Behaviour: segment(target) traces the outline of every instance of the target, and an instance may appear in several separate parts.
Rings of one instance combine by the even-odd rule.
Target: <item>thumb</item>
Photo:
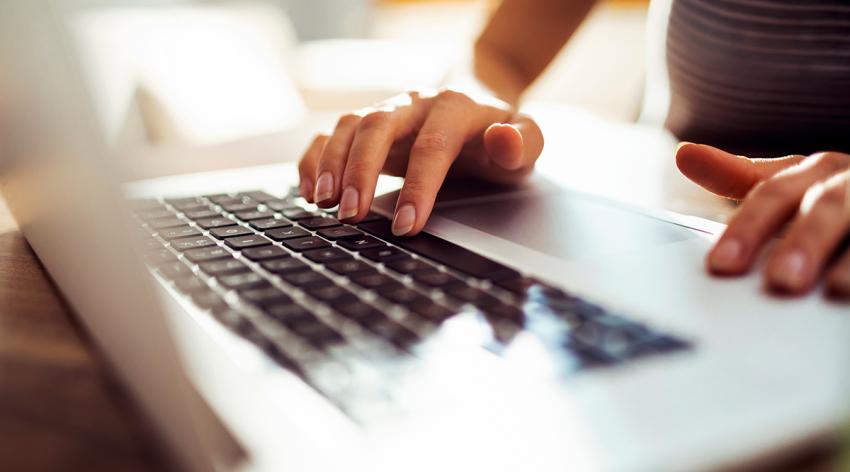
[[[497,165],[507,170],[514,170],[529,166],[536,161],[543,149],[543,138],[541,130],[533,120],[525,116],[519,116],[510,123],[496,123],[489,126],[484,133],[484,147],[487,157]]]
[[[676,151],[676,162],[680,171],[691,180],[709,191],[724,197],[735,199],[744,199],[753,186],[783,170],[800,163],[806,157],[799,155],[795,155],[771,159],[757,159],[731,154],[714,147],[686,142],[681,142]]]

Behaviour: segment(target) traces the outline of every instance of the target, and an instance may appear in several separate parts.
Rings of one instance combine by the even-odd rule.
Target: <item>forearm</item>
[[[522,94],[537,78],[583,22],[597,0],[503,0],[475,44],[473,66],[474,78],[501,99],[516,105]]]

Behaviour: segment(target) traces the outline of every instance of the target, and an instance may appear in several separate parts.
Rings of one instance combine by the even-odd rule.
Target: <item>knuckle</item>
[[[827,152],[820,152],[810,155],[809,158],[815,161],[813,165],[828,172],[837,172],[846,168],[850,157],[846,154],[835,152],[825,151]]]
[[[748,199],[757,201],[764,200],[777,200],[787,198],[789,191],[789,185],[785,179],[780,177],[766,180],[759,183],[754,187],[750,194]]]
[[[376,129],[381,130],[386,129],[389,127],[391,119],[391,112],[387,111],[373,111],[360,118],[360,125],[361,129],[366,130]]]
[[[824,189],[821,189],[814,187],[807,191],[807,195],[810,192],[816,192],[820,195],[815,194],[816,198],[816,205],[832,209],[843,209],[845,202],[845,194],[844,189],[837,187],[832,187]]]
[[[361,116],[354,113],[348,113],[344,114],[338,119],[336,127],[339,128],[347,128],[355,126],[360,122]]]
[[[461,104],[471,103],[471,98],[465,94],[451,89],[442,89],[437,95],[438,99],[442,102]]]

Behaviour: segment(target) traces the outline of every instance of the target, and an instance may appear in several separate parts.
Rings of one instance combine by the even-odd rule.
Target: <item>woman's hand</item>
[[[450,90],[431,93],[410,92],[372,107],[342,116],[331,136],[318,135],[302,157],[299,165],[301,196],[321,207],[339,205],[338,218],[350,222],[357,222],[367,214],[373,199],[378,176],[381,172],[406,178],[395,209],[392,229],[396,235],[414,235],[422,229],[431,213],[436,195],[447,175],[476,178],[503,183],[517,183],[529,174],[543,147],[543,138],[539,127],[527,116],[515,114],[508,104],[494,98],[478,99]]]
[[[676,158],[679,169],[689,178],[710,191],[722,196],[743,201],[727,228],[707,257],[707,266],[712,272],[722,275],[738,275],[747,272],[766,245],[788,223],[787,231],[771,253],[763,274],[769,287],[783,293],[802,294],[812,288],[823,275],[830,294],[843,298],[850,298],[850,249],[847,244],[850,224],[850,154],[827,152],[806,156],[795,155],[776,159],[753,159],[733,155],[709,146],[684,143],[678,149]]]

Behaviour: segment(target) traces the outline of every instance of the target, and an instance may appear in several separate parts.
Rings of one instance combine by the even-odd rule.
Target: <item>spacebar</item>
[[[404,249],[433,260],[451,268],[476,278],[495,280],[519,274],[516,271],[445,240],[424,232],[412,237],[397,237],[392,234],[390,220],[381,220],[356,225],[361,229]]]

